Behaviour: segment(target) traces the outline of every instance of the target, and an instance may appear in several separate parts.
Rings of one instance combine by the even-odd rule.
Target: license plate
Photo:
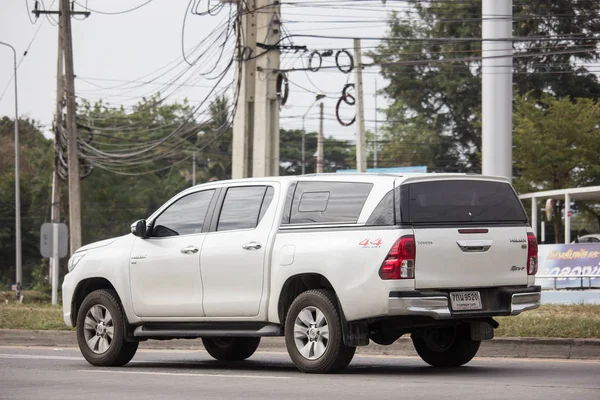
[[[452,309],[457,311],[470,310],[478,310],[482,309],[481,299],[479,291],[467,291],[463,292],[450,292],[450,296]]]

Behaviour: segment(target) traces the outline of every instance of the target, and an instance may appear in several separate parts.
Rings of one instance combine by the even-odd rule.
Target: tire
[[[293,362],[300,371],[307,373],[335,373],[345,368],[351,361],[357,347],[346,346],[343,342],[341,320],[335,296],[331,291],[323,290],[309,290],[299,295],[292,303],[286,317],[285,324],[285,338],[287,350]],[[327,327],[327,335],[324,334],[323,327]]]
[[[203,344],[206,350],[214,359],[224,361],[241,361],[246,359],[253,355],[257,349],[260,343],[260,337],[216,337],[212,338],[202,338]]]
[[[471,361],[478,351],[481,342],[469,338],[468,334],[464,326],[431,329],[427,330],[424,335],[416,337],[412,337],[413,344],[417,352],[423,361],[434,367],[456,367],[461,366]]]
[[[96,290],[88,295],[84,300],[78,312],[76,332],[79,347],[83,356],[93,366],[122,366],[128,363],[136,353],[139,342],[129,342],[125,341],[126,327],[124,314],[116,293],[112,290]],[[112,331],[112,338],[109,337]]]

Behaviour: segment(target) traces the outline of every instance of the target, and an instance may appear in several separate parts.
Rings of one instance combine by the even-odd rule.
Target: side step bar
[[[187,338],[216,337],[214,336],[247,337],[278,336],[283,336],[283,331],[281,325],[271,324],[241,323],[220,323],[208,322],[206,323],[150,323],[137,327],[133,333],[133,337],[164,339]]]

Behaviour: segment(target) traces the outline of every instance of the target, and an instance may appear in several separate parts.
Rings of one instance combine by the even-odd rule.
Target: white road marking
[[[487,362],[504,361],[527,363],[560,363],[583,364],[600,364],[600,360],[586,359],[521,358],[503,357],[475,357],[474,360]],[[0,353],[0,359],[40,359],[55,360],[84,361],[83,357],[56,356],[27,354],[22,354]],[[400,355],[391,355],[363,354],[357,353],[354,358],[357,359],[395,359],[418,360],[420,357]],[[157,353],[188,354],[207,353],[203,350],[161,349],[139,349],[138,352],[143,353]],[[132,360],[131,363],[185,363],[189,360],[177,360],[173,359],[160,361],[148,360]],[[287,356],[289,353],[276,351],[258,351],[254,354],[266,356],[273,355]],[[13,346],[0,346],[0,348],[9,349],[15,349],[32,350],[35,349],[31,347]],[[47,350],[63,351],[76,350],[72,348],[47,348]]]
[[[124,374],[152,375],[167,376],[175,376],[198,377],[208,377],[231,378],[239,378],[262,379],[291,379],[291,377],[285,376],[250,375],[219,374],[191,373],[180,373],[158,372],[136,371],[122,371],[103,370],[100,369],[96,370],[77,370],[77,372],[92,373]]]
[[[56,356],[34,355],[24,354],[0,354],[0,358],[9,359],[37,359],[56,360],[60,360],[79,361],[83,360],[83,357]]]

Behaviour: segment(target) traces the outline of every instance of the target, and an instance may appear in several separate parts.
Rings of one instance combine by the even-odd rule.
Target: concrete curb
[[[497,338],[483,342],[477,356],[481,357],[535,358],[600,360],[600,339],[527,338]],[[58,347],[62,348],[77,347],[77,341],[74,331],[40,330],[22,330],[0,329],[0,346],[49,347]],[[358,348],[357,354],[374,355],[409,356],[417,356],[409,337],[403,337],[390,346],[382,346],[371,343],[370,345]],[[141,343],[140,349],[203,350],[201,340],[193,340],[179,339],[166,341],[149,340]],[[267,337],[262,340],[258,351],[286,352],[285,344],[283,338],[277,337]]]

